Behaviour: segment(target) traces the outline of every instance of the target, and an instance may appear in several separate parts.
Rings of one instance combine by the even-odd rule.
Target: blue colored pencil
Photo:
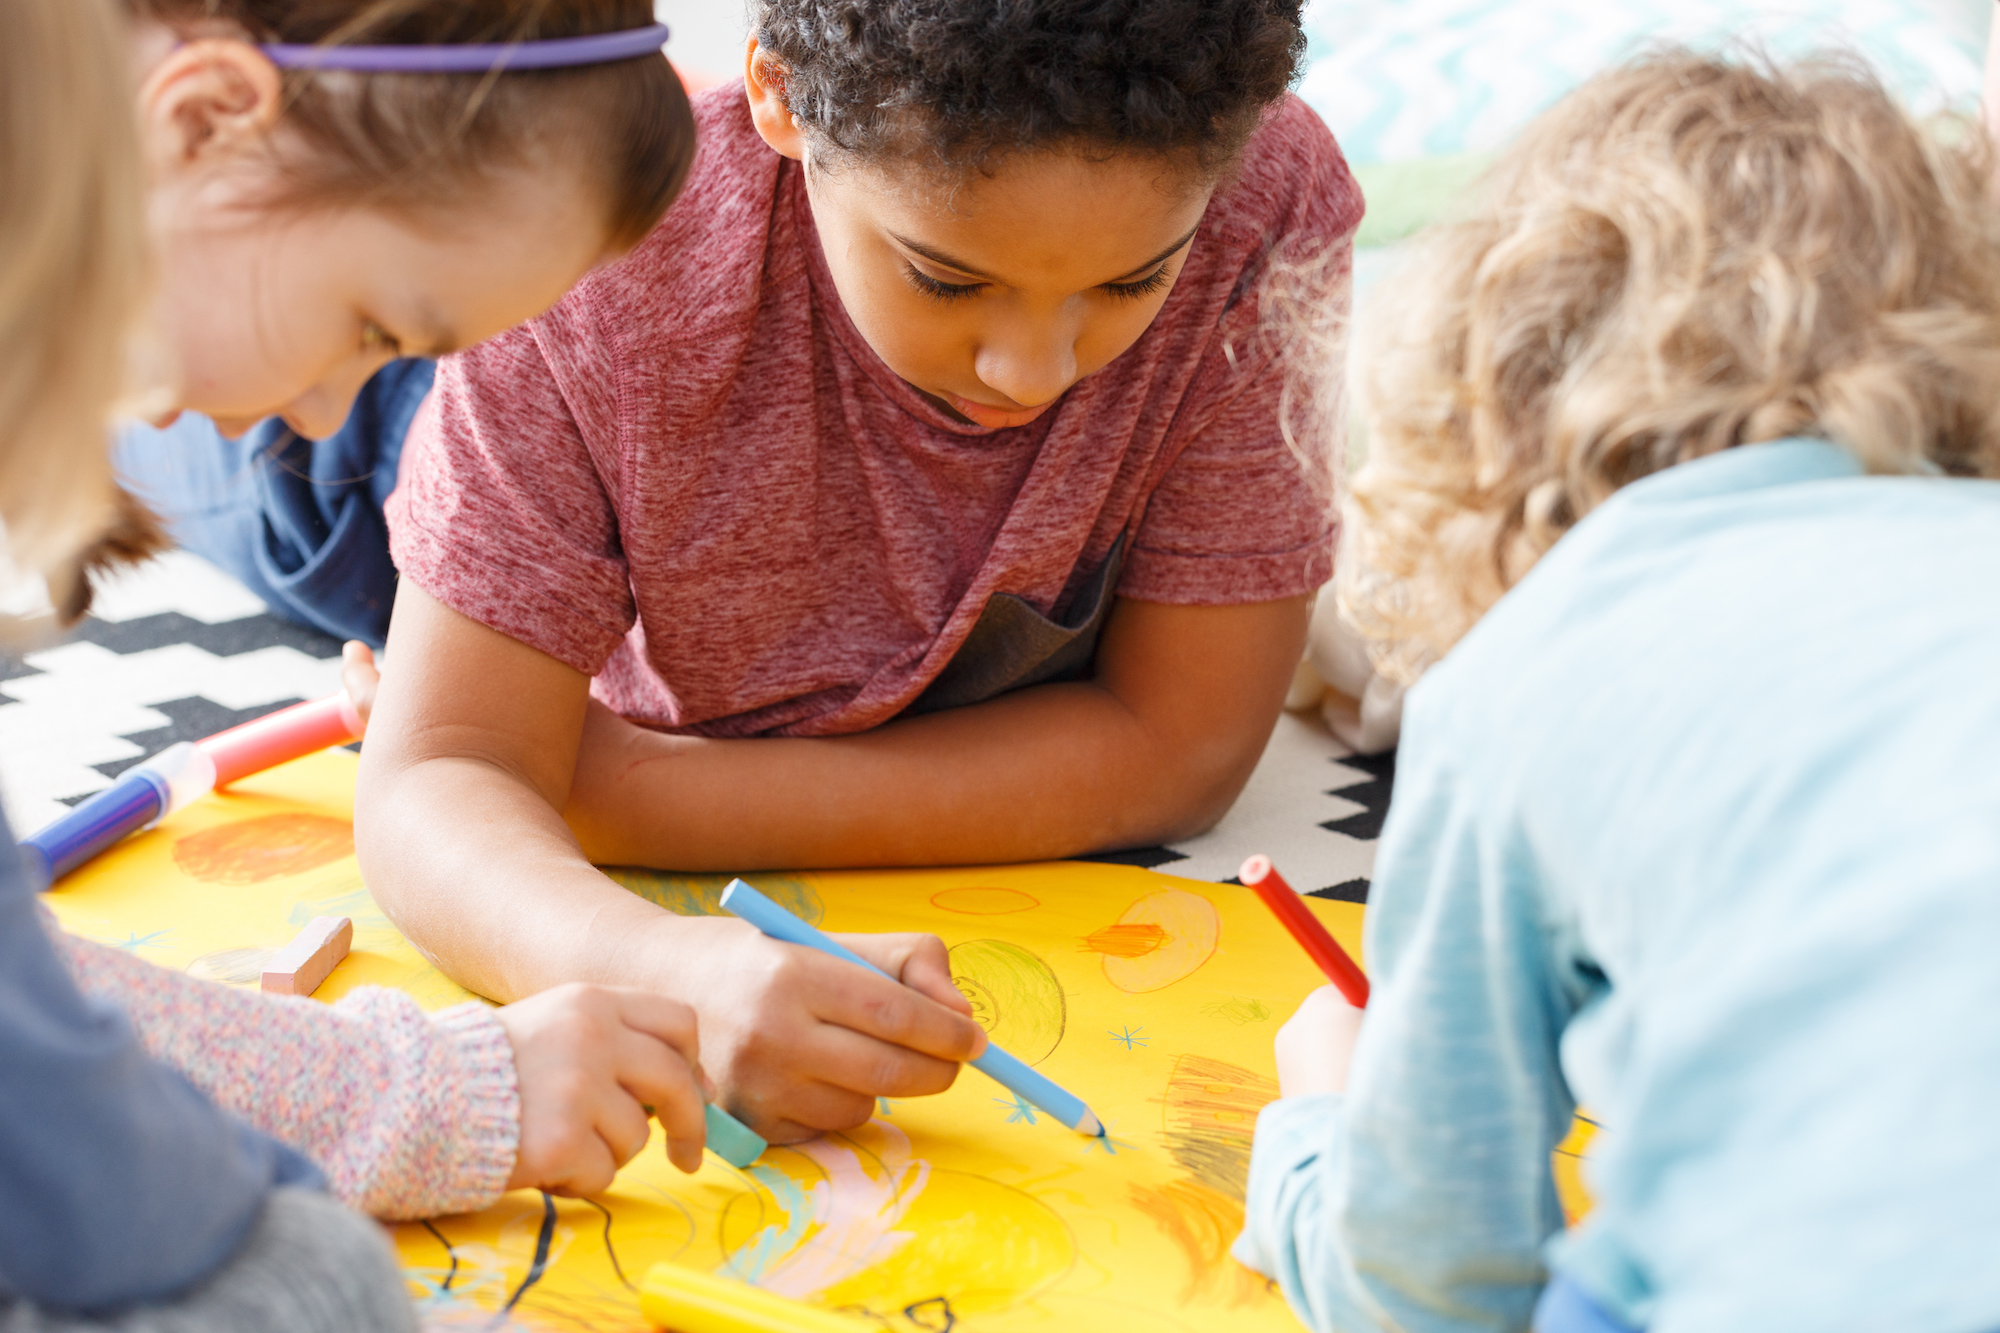
[[[970,1063],[1002,1086],[1073,1130],[1093,1138],[1102,1136],[1102,1124],[1082,1100],[996,1045],[989,1044],[986,1052]],[[810,948],[859,966],[886,978],[888,974],[759,892],[739,878],[724,889],[719,905],[773,938]]]

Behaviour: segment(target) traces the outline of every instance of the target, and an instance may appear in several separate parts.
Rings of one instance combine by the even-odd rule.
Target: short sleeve
[[[533,326],[527,325],[441,362],[433,395],[412,425],[397,490],[388,505],[392,553],[400,573],[453,610],[593,676],[630,631],[637,613],[611,496],[574,404],[544,357]],[[586,401],[583,416],[613,442],[604,451],[615,458],[615,415]]]
[[[1286,357],[1273,356],[1240,387],[1222,385],[1226,397],[1207,412],[1150,497],[1118,592],[1139,600],[1195,605],[1221,605],[1271,601],[1315,592],[1331,578],[1339,526],[1334,494],[1339,422],[1310,420],[1290,409],[1300,393],[1286,393]]]
[[[1134,599],[1192,605],[1223,605],[1275,600],[1314,592],[1331,578],[1339,524],[1335,492],[1345,422],[1340,408],[1343,362],[1327,332],[1344,326],[1350,292],[1352,237],[1363,213],[1360,191],[1328,132],[1309,109],[1293,100],[1258,135],[1265,144],[1222,205],[1219,242],[1240,254],[1237,290],[1214,330],[1172,429],[1164,471],[1148,499],[1118,591]]]

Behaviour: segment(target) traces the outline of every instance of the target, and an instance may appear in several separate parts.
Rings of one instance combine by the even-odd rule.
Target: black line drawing
[[[449,1261],[449,1270],[440,1287],[440,1293],[449,1294],[458,1275],[459,1261],[455,1248],[430,1219],[420,1219],[421,1226],[446,1250]]]
[[[957,1327],[957,1319],[947,1296],[939,1296],[911,1304],[903,1309],[903,1316],[913,1324],[929,1333],[950,1333]]]
[[[489,1328],[498,1329],[507,1325],[512,1312],[522,1299],[543,1277],[547,1268],[557,1220],[556,1206],[553,1196],[543,1190],[544,1213],[531,1266],[523,1280],[497,1313]]]
[[[614,1272],[621,1284],[635,1293],[638,1289],[627,1277],[617,1256],[612,1237],[613,1215],[608,1207],[595,1198],[585,1197],[582,1201],[602,1214],[604,1218],[603,1236],[605,1248]]]

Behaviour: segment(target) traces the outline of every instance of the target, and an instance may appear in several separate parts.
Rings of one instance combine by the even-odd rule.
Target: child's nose
[[[983,383],[1025,408],[1037,407],[1061,395],[1076,379],[1075,333],[1067,327],[1050,325],[1036,328],[1016,328],[986,340],[975,357],[975,372]]]

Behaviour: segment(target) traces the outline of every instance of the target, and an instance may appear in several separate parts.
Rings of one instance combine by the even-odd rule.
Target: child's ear
[[[805,154],[804,135],[786,100],[785,67],[763,50],[753,35],[746,45],[745,84],[754,123],[760,135],[769,146],[782,155],[797,160],[802,160]]]
[[[283,111],[282,74],[264,53],[245,41],[227,39],[202,39],[176,47],[150,71],[140,90],[139,109],[145,152],[155,178],[189,166],[221,160],[268,134]]]

